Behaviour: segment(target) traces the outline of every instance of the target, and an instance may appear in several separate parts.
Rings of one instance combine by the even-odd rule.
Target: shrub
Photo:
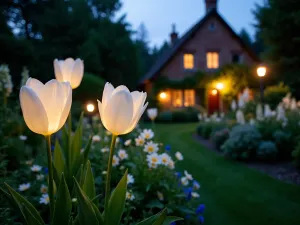
[[[201,136],[206,139],[208,139],[211,135],[211,134],[215,132],[223,129],[227,127],[225,123],[223,122],[211,121],[207,121],[209,122],[201,122],[198,127],[197,130],[197,134]]]
[[[105,84],[105,81],[97,75],[91,74],[89,73],[85,73],[83,77],[82,81],[80,85],[77,89],[74,90],[73,95],[73,101],[76,101],[85,102],[101,98],[101,94]]]
[[[187,108],[176,109],[160,112],[156,120],[158,122],[197,122],[198,120],[198,116],[199,110],[196,109],[191,107],[187,107]]]
[[[270,105],[271,109],[273,109],[273,111],[282,100],[290,91],[289,87],[285,85],[282,83],[278,84],[280,85],[274,86],[268,86],[264,91],[264,99],[266,103]]]
[[[274,161],[276,160],[277,150],[276,146],[273,142],[269,141],[262,141],[259,145],[259,146],[256,153],[257,158],[264,161]]]
[[[212,136],[212,140],[215,145],[217,149],[221,149],[220,148],[225,142],[229,137],[229,132],[230,132],[228,128],[223,128],[225,129],[222,129],[213,133]]]
[[[272,118],[268,118],[260,121],[257,121],[257,128],[259,131],[262,137],[262,139],[267,141],[268,140],[272,141],[273,139],[273,135],[274,131],[279,130],[281,129],[282,125],[282,123]]]
[[[292,151],[293,163],[294,164],[296,168],[300,169],[300,137],[297,138],[298,142],[293,152]]]
[[[291,156],[292,146],[293,146],[290,140],[291,135],[288,133],[281,130],[276,130],[273,134],[273,139],[276,145],[278,152],[277,159],[281,159],[279,160],[285,159],[289,159]]]
[[[250,118],[255,118],[256,112],[256,103],[254,101],[250,101],[246,103],[244,108],[243,109],[244,115],[245,115],[247,120],[252,119]]]
[[[246,124],[248,125],[239,125],[233,128],[229,135],[229,139],[223,144],[221,148],[224,152],[226,157],[232,158],[238,160],[248,160],[254,158],[255,154],[255,152],[258,146],[261,139],[261,136],[257,129],[253,126]]]

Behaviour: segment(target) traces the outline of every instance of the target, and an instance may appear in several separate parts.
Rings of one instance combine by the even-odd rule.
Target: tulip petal
[[[130,93],[125,90],[123,90],[118,92],[113,95],[112,96],[106,106],[105,108],[102,104],[103,110],[103,117],[101,114],[101,120],[104,120],[105,122],[103,125],[111,132],[116,135],[125,134],[128,129],[131,125],[132,120],[133,116],[133,101],[131,96]]]
[[[23,86],[20,91],[20,101],[24,119],[29,129],[36,133],[44,135],[48,135],[48,122],[47,115],[42,103],[36,93],[29,87]]]
[[[72,89],[69,83],[70,82],[64,82],[62,83],[61,83],[64,93],[64,106],[62,110],[60,119],[59,124],[57,130],[61,129],[61,128],[65,123],[69,115],[71,107],[72,101]]]
[[[135,92],[131,92],[131,95],[133,99],[134,105],[134,116],[140,108],[142,108],[143,105],[146,99],[147,95],[147,94],[142,92],[134,91]]]
[[[61,69],[61,65],[59,61],[60,60],[55,59],[53,63],[54,67],[55,76],[58,81],[62,82],[64,81],[63,76]]]
[[[45,84],[43,89],[40,94],[39,97],[46,111],[49,123],[49,127],[48,130],[53,133],[57,131],[60,122],[61,116],[61,114],[65,106],[66,99],[65,96],[65,92],[62,83],[54,79],[52,80],[51,80]]]
[[[141,117],[148,105],[148,101],[143,107],[141,107],[134,117],[132,123],[131,127],[128,129],[127,133],[131,132],[136,126],[138,123]]]
[[[118,86],[116,89],[115,88],[112,94],[113,95],[121,91],[125,91],[130,93],[129,89],[125,86],[123,85]]]
[[[71,84],[73,89],[77,88],[80,84],[83,76],[84,66],[82,60],[78,59],[76,59],[76,60],[73,67],[71,78]]]
[[[74,64],[74,59],[72,58],[67,58],[66,60],[62,61],[60,61],[61,68],[63,76],[63,80],[65,81],[69,81],[71,80],[71,76]]]
[[[43,90],[44,84],[38,80],[34,78],[29,78],[26,83],[26,86],[29,87],[39,96],[40,92]]]
[[[111,97],[114,90],[113,84],[112,86],[111,84],[107,82],[105,85],[103,92],[102,101],[102,106],[105,108],[108,102]]]
[[[103,109],[103,104],[98,100],[97,99],[98,105],[98,107],[100,118],[104,127],[106,127],[105,121],[103,117],[104,116]]]

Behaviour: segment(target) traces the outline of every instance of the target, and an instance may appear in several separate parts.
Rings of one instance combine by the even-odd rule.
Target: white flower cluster
[[[1,65],[0,68],[0,92],[4,92],[7,97],[10,95],[13,89],[13,85],[10,73],[10,71],[7,65]]]

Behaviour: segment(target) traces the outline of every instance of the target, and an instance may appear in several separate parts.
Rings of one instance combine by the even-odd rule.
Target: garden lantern
[[[219,107],[220,115],[223,111],[223,104],[221,92],[224,88],[224,84],[220,82],[216,84],[216,88],[219,92]]]
[[[265,66],[259,66],[257,69],[257,75],[259,76],[260,80],[260,94],[261,102],[263,105],[264,97],[264,89],[263,82],[263,78],[266,74],[267,70]]]
[[[90,103],[89,102],[86,106],[86,110],[90,113],[92,113],[95,109],[95,108],[94,104]]]

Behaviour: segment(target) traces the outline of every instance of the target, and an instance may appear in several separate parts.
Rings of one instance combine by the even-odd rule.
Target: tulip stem
[[[117,135],[112,135],[111,145],[110,148],[108,164],[107,172],[106,177],[106,181],[105,198],[105,208],[104,206],[105,214],[105,224],[108,224],[108,206],[110,195],[110,184],[111,180],[112,164],[113,157],[114,151]]]
[[[51,144],[51,136],[49,135],[47,136],[45,136],[47,143],[47,152],[48,164],[49,182],[49,191],[50,209],[50,217],[52,221],[54,210],[54,195],[53,180],[53,176],[52,161]]]

